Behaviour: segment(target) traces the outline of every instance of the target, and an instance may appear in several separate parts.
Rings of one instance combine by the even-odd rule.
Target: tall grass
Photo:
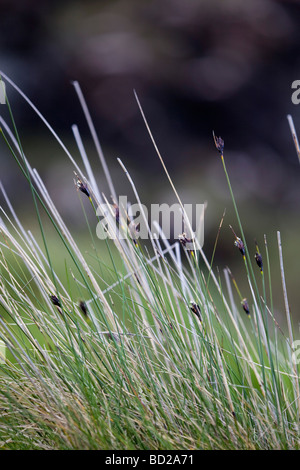
[[[136,237],[117,237],[116,228],[125,234],[128,226],[126,218],[121,217],[117,207],[103,214],[96,212],[99,204],[108,200],[98,187],[77,126],[72,128],[82,159],[82,163],[76,161],[48,123],[27,97],[6,75],[1,76],[18,92],[37,113],[71,161],[75,172],[74,197],[77,189],[84,211],[79,215],[91,237],[92,252],[81,249],[62,218],[37,170],[33,168],[25,155],[8,101],[10,124],[0,118],[3,140],[27,181],[31,191],[41,236],[31,232],[19,219],[9,199],[9,189],[1,185],[3,203],[0,230],[0,338],[5,345],[6,359],[2,360],[0,372],[0,445],[2,449],[294,449],[300,448],[299,425],[300,400],[298,367],[292,360],[293,332],[289,309],[280,234],[278,233],[279,253],[288,336],[279,327],[274,311],[269,253],[266,236],[264,247],[257,247],[256,259],[248,245],[226,167],[222,139],[214,137],[236,214],[233,248],[235,255],[242,257],[251,297],[245,300],[231,271],[226,267],[223,275],[214,272],[213,263],[195,240],[194,251],[188,251],[177,241],[172,244],[162,237],[145,244]],[[110,193],[116,202],[118,195],[78,83],[74,83],[96,147]],[[64,274],[57,272],[55,255],[49,244],[49,224],[62,247],[66,261]],[[99,217],[104,218],[111,238],[100,243],[95,233]],[[183,205],[158,150],[141,106],[138,102],[148,131],[178,201]],[[124,163],[119,160],[121,166],[143,214],[138,190]],[[92,220],[87,215],[90,206],[94,216]]]

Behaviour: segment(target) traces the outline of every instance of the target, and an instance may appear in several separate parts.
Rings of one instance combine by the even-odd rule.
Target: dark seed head
[[[222,138],[220,137],[215,136],[214,132],[213,134],[213,138],[214,138],[215,145],[220,154],[223,155],[224,149],[224,142]]]
[[[229,226],[233,233],[235,237],[235,241],[234,244],[240,251],[243,257],[244,255],[245,257],[245,247],[243,242],[236,234],[234,230],[231,225]]]
[[[120,214],[118,205],[115,202],[113,205],[115,213],[115,217],[118,224],[119,224],[120,220]]]
[[[199,306],[195,302],[191,301],[190,304],[190,308],[193,313],[197,316],[201,323],[202,320],[201,315],[201,310]]]
[[[262,255],[261,257],[260,253],[256,252],[255,255],[255,259],[257,264],[261,271],[262,273],[263,271],[263,266]]]
[[[88,314],[88,311],[86,303],[84,301],[80,301],[79,304],[80,309],[85,316],[89,315]]]
[[[244,298],[241,303],[242,303],[242,306],[246,314],[249,315],[250,313],[249,306],[246,298]]]
[[[58,297],[54,295],[50,295],[50,299],[53,305],[58,306],[56,307],[61,307],[61,304],[58,298],[56,298]]]
[[[236,237],[235,243],[234,241],[235,246],[237,246],[242,255],[245,256],[245,249],[244,244],[240,238],[238,237]]]
[[[178,239],[180,243],[183,247],[187,247],[186,246],[187,243],[191,243],[194,241],[192,240],[193,239],[187,238],[186,233],[183,233],[178,236]]]
[[[256,251],[255,255],[255,259],[257,264],[260,269],[261,273],[263,272],[263,264],[262,257],[260,253],[258,245],[256,239],[255,241]]]
[[[89,198],[90,198],[90,193],[87,186],[78,176],[74,171],[76,178],[76,183],[75,181],[76,186],[80,192],[81,191],[84,194]]]

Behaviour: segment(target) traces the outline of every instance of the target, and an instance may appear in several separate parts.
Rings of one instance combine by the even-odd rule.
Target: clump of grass
[[[93,247],[92,254],[82,251],[64,222],[37,170],[32,168],[24,153],[9,104],[11,125],[1,119],[1,135],[30,187],[41,234],[41,243],[19,220],[2,185],[1,189],[6,206],[1,208],[0,338],[6,346],[7,356],[0,369],[0,446],[4,449],[294,449],[300,448],[299,429],[300,397],[298,367],[292,360],[293,334],[285,283],[280,234],[278,238],[282,280],[289,336],[285,336],[274,315],[269,254],[265,236],[265,254],[249,250],[225,163],[223,139],[214,137],[231,194],[241,238],[235,236],[235,243],[242,255],[250,295],[246,301],[230,271],[225,269],[227,292],[197,240],[193,240],[194,250],[185,250],[185,235],[172,245],[165,239],[152,238],[147,246],[137,239],[117,236],[126,233],[129,214],[124,218],[116,206],[102,215],[111,238],[102,242],[100,251],[93,236],[99,216],[96,208],[108,200],[98,187],[77,127],[72,128],[82,159],[82,169],[45,119],[20,89],[3,74],[6,81],[11,84],[37,113],[61,146],[74,167],[76,178],[75,182],[82,204]],[[75,81],[74,86],[84,111],[113,200],[117,202],[117,193],[79,85]],[[55,259],[51,256],[45,217],[53,228],[64,250],[66,281],[55,268]],[[155,143],[141,106],[138,101],[148,131],[176,197],[182,203]],[[137,188],[123,162],[119,162],[144,215]],[[90,205],[95,213],[92,226],[85,212]],[[236,304],[236,291],[240,299]]]

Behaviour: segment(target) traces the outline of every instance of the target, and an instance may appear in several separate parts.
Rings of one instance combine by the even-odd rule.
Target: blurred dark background
[[[80,157],[71,132],[71,124],[77,123],[89,155],[96,168],[100,186],[107,192],[102,173],[82,112],[71,81],[78,80],[84,93],[107,159],[121,194],[126,194],[127,182],[115,159],[120,156],[133,176],[144,202],[175,202],[167,180],[145,129],[133,92],[137,92],[162,155],[184,202],[208,202],[205,224],[205,247],[211,254],[222,213],[227,208],[226,216],[216,255],[216,262],[219,266],[240,264],[240,258],[235,250],[229,224],[237,228],[220,159],[214,147],[212,136],[213,130],[225,140],[225,156],[249,244],[256,237],[263,246],[263,234],[267,234],[274,257],[274,269],[278,269],[278,257],[276,251],[276,231],[281,230],[294,314],[300,317],[298,310],[300,169],[286,117],[290,113],[300,134],[300,108],[291,103],[291,83],[300,78],[300,5],[298,1],[242,0],[150,0],[68,1],[0,0],[0,67],[32,100],[49,121],[78,161]],[[23,142],[26,155],[42,174],[63,214],[76,226],[78,205],[72,203],[74,196],[71,168],[64,153],[35,115],[13,89],[8,86],[8,94]],[[22,181],[4,146],[0,144],[1,178],[15,202],[26,213],[26,198],[16,190],[23,191]],[[1,105],[0,112],[7,119],[7,110]]]

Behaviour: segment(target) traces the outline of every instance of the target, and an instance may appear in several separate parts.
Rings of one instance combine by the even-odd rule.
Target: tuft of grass
[[[0,237],[0,338],[6,349],[6,359],[0,363],[0,448],[5,449],[167,449],[300,449],[299,420],[300,403],[298,366],[293,361],[293,332],[284,273],[281,239],[278,232],[279,256],[288,331],[288,337],[279,326],[274,314],[270,262],[266,235],[264,255],[255,241],[255,250],[248,245],[225,163],[223,139],[213,135],[235,210],[238,236],[234,232],[233,257],[237,246],[242,255],[244,271],[250,289],[246,300],[229,268],[224,269],[224,282],[196,240],[193,251],[185,250],[184,235],[171,245],[165,238],[150,237],[150,245],[128,235],[129,209],[124,218],[116,204],[106,212],[100,207],[108,199],[97,186],[95,177],[76,126],[72,128],[83,162],[77,163],[45,118],[10,78],[3,74],[4,78],[38,114],[74,166],[76,190],[84,213],[77,216],[86,221],[92,249],[80,247],[61,216],[37,170],[32,167],[24,153],[9,103],[10,124],[0,117],[2,138],[31,189],[40,235],[31,233],[21,222],[14,210],[4,187],[0,186],[4,204],[1,208]],[[117,193],[78,82],[73,83],[86,117],[113,200],[117,202]],[[49,243],[49,227],[53,229],[65,259],[64,279],[56,268],[56,260]],[[137,99],[145,124],[167,177],[182,208],[183,205],[156,145],[140,103]],[[136,185],[123,162],[119,161],[150,233]],[[101,243],[94,234],[101,218],[110,237]],[[186,227],[192,226],[183,209]],[[86,216],[90,206],[95,217]],[[224,214],[217,235],[219,240]],[[163,230],[156,224],[159,234]]]

